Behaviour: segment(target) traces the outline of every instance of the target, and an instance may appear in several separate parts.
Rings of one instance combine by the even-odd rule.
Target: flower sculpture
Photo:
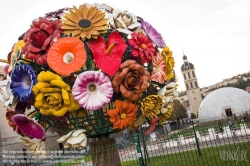
[[[127,11],[120,10],[104,4],[81,4],[83,5],[63,8],[47,13],[42,17],[35,19],[25,33],[18,38],[7,57],[8,64],[4,69],[6,76],[0,83],[0,99],[8,109],[6,116],[10,126],[20,135],[25,144],[32,145],[33,150],[39,149],[43,150],[40,145],[32,143],[25,137],[41,139],[46,138],[46,131],[56,131],[61,137],[56,142],[65,143],[65,148],[71,147],[80,149],[87,145],[87,137],[105,137],[112,133],[118,132],[125,129],[136,130],[147,121],[150,125],[150,129],[145,134],[152,132],[157,124],[162,125],[169,117],[173,108],[173,101],[176,88],[174,69],[174,60],[172,52],[157,29],[141,17]]]

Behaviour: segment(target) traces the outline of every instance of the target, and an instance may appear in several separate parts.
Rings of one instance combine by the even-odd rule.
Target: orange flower
[[[113,128],[116,129],[124,129],[128,126],[132,124],[136,119],[137,114],[138,106],[134,104],[131,102],[127,101],[123,102],[119,100],[116,100],[115,103],[116,108],[112,110],[107,111],[107,113],[110,117],[110,122],[114,123],[113,124]]]
[[[77,38],[73,37],[64,37],[66,38],[61,38],[56,41],[51,47],[48,53],[47,58],[48,64],[50,68],[51,68],[57,73],[62,76],[67,76],[74,72],[78,71],[85,64],[86,60],[86,51],[85,51],[83,42]]]

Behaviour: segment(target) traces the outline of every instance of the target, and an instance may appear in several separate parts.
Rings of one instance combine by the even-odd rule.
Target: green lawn
[[[148,162],[145,164],[148,166],[180,166],[184,165],[191,166],[189,165],[196,166],[226,166],[230,165],[235,166],[233,165],[242,166],[249,166],[250,164],[250,142],[247,142],[243,143],[238,143],[227,145],[221,145],[221,146],[205,148],[201,149],[201,156],[198,156],[198,155],[196,150],[192,150],[184,152],[178,152],[174,154],[171,154],[154,157],[149,158]],[[122,162],[122,166],[138,166],[139,164],[137,160],[134,160],[130,161]],[[237,150],[238,152],[236,156],[236,154]],[[237,159],[237,155],[238,157],[238,162]]]

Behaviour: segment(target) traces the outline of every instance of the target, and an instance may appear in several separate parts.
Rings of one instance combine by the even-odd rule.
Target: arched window
[[[188,71],[188,76],[190,80],[190,73]]]
[[[186,88],[189,89],[187,82],[186,84]]]
[[[191,81],[190,84],[191,88],[193,88],[193,85]]]
[[[192,73],[192,74],[195,79],[195,74],[193,70]]]
[[[195,87],[198,87],[198,85],[196,81],[195,82]]]
[[[184,80],[186,80],[186,76],[184,72],[183,74],[184,76]]]

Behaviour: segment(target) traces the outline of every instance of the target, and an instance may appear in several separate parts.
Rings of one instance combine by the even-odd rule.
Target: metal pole
[[[134,141],[136,146],[137,156],[139,161],[139,165],[142,166],[146,166],[144,163],[142,154],[140,145],[140,141],[137,133],[135,134],[134,135]]]
[[[195,137],[196,143],[198,154],[198,156],[201,156],[201,153],[198,140],[194,126],[194,124],[193,119],[191,122],[192,124]]]

